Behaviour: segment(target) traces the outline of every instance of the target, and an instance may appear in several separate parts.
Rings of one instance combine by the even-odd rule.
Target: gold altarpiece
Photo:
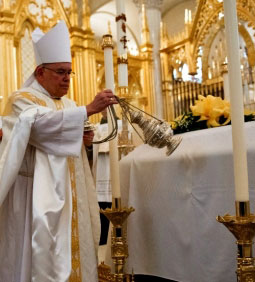
[[[96,93],[104,87],[104,71],[103,52],[100,46],[96,41],[90,25],[90,9],[88,0],[77,1],[73,0],[66,1],[62,0],[47,0],[43,1],[31,0],[2,0],[0,3],[0,52],[1,56],[0,65],[0,111],[3,112],[4,106],[10,94],[14,91],[18,89],[33,71],[35,66],[34,61],[31,38],[31,33],[36,27],[40,27],[45,33],[60,19],[64,19],[70,31],[71,47],[73,62],[73,69],[76,74],[71,83],[70,91],[68,95],[77,102],[78,105],[85,105],[91,102]],[[152,50],[151,45],[148,40],[143,42],[138,56],[129,56],[129,92],[132,96],[132,100],[135,105],[148,112],[152,113],[154,110],[154,105],[151,101],[151,97],[154,97],[154,88],[149,86],[152,80],[153,74]],[[95,122],[99,121],[99,116],[94,116],[90,121]],[[117,60],[115,50],[114,57],[115,65]]]
[[[169,37],[166,31],[166,26],[162,25],[161,37],[162,84],[164,104],[164,115],[166,120],[171,120],[189,109],[190,104],[197,98],[198,94],[206,95],[210,94],[224,98],[223,83],[223,75],[226,70],[226,52],[224,34],[223,0],[197,0],[197,6],[195,12],[190,19],[185,22],[185,29],[180,33]],[[255,109],[254,105],[255,57],[254,39],[255,19],[255,0],[237,0],[237,11],[239,23],[239,34],[240,38],[243,43],[243,50],[240,49],[243,83],[244,93],[244,103],[251,109]],[[185,64],[188,68],[188,72],[194,79],[190,81],[183,81],[182,73],[182,69]],[[198,71],[198,63],[199,59],[201,63],[201,81],[196,81],[196,75]]]

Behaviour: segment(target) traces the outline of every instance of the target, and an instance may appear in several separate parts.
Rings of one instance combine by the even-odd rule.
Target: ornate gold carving
[[[239,25],[239,31],[245,42],[246,48],[247,48],[248,60],[249,64],[251,67],[255,65],[255,52],[254,43],[249,33],[243,25]]]
[[[205,0],[207,1],[197,0],[197,6],[196,13],[193,18],[191,23],[185,25],[185,29],[180,33],[169,38],[168,45],[165,39],[162,45],[161,57],[164,62],[163,75],[163,84],[167,83],[167,77],[175,71],[175,79],[180,80],[182,79],[182,69],[184,64],[188,64],[189,74],[194,75],[197,71],[197,63],[200,56],[202,56],[201,60],[202,64],[202,81],[205,83],[222,80],[220,68],[225,59],[226,53],[224,48],[222,48],[224,56],[220,56],[218,46],[214,45],[215,50],[214,51],[215,55],[214,59],[211,51],[211,47],[219,33],[224,29],[223,2],[216,0]],[[251,35],[251,28],[255,29],[255,8],[254,10],[255,2],[252,0],[247,1],[243,0],[237,0],[237,13],[239,21],[239,32],[244,40],[247,51],[247,56],[249,67],[253,67],[255,64],[255,52],[254,43]],[[171,117],[171,107],[167,106],[172,103],[172,98],[166,96],[167,105],[166,109],[166,118]],[[246,71],[246,80],[248,79],[252,80],[252,72]],[[167,59],[169,61],[168,66],[165,68]],[[180,94],[181,98],[185,93],[181,92]],[[179,100],[179,104],[186,103],[185,101],[181,102]],[[173,94],[170,89],[169,95]]]
[[[118,95],[120,98],[124,98],[129,100],[132,99],[132,95],[129,94],[129,90],[128,87],[124,86],[120,87],[118,87]]]
[[[115,281],[113,275],[111,274],[111,270],[110,266],[104,264],[104,262],[103,262],[98,266],[98,270],[99,282],[113,282]]]
[[[229,231],[234,235],[237,240],[237,269],[236,273],[238,282],[255,282],[255,260],[252,255],[252,251],[253,239],[255,235],[255,216],[252,214],[250,214],[250,207],[249,202],[236,202],[236,216],[232,216],[227,214],[223,216],[218,216],[217,221],[224,224]]]
[[[116,282],[116,280],[114,274],[111,273],[111,269],[110,266],[104,264],[106,263],[102,262],[98,267],[98,270],[99,282]],[[134,276],[132,272],[132,275],[126,274],[125,275],[125,282],[134,282]]]
[[[113,49],[113,44],[112,35],[110,34],[105,34],[104,36],[103,34],[103,39],[102,43],[101,47],[102,45],[102,49],[109,47]]]
[[[87,0],[86,0],[82,2],[82,20],[81,18],[82,25],[82,29],[87,30],[92,32],[91,30],[90,21],[90,17],[91,13],[89,5],[89,1]]]
[[[111,241],[111,254],[115,268],[114,273],[112,276],[116,282],[124,282],[126,275],[124,272],[124,267],[126,260],[128,256],[128,247],[126,239],[126,233],[124,230],[124,224],[128,217],[130,213],[134,211],[134,208],[121,208],[121,199],[119,198],[113,200],[113,205],[112,209],[99,210],[104,214],[111,222],[113,226],[112,228]]]
[[[145,7],[146,6],[142,5],[142,32],[141,37],[142,45],[146,44],[150,44],[150,34],[148,25],[148,21],[146,13]]]
[[[0,14],[0,33],[7,35],[9,35],[13,36],[14,34],[14,14],[10,11],[2,11]]]
[[[198,6],[196,14],[190,31],[185,30],[185,31],[177,35],[173,36],[169,39],[170,41],[169,46],[164,49],[166,51],[170,54],[178,52],[177,49],[183,48],[184,45],[186,45],[185,50],[185,61],[189,62],[189,67],[193,69],[191,72],[194,73],[194,69],[197,59],[199,47],[205,45],[209,35],[212,34],[212,29],[214,29],[213,33],[217,32],[219,29],[218,23],[222,28],[223,24],[222,21],[219,17],[219,13],[223,13],[223,3],[216,0],[208,0],[206,1],[198,1]],[[248,2],[243,0],[237,0],[237,9],[238,17],[242,20],[248,22],[248,25],[255,28],[254,17],[255,17],[254,6],[254,1],[250,0]],[[243,36],[250,51],[252,63],[254,64],[253,56],[255,58],[254,52],[250,46],[252,46],[248,37],[243,30]],[[190,64],[191,60],[194,61]],[[212,35],[211,38],[215,38]],[[186,40],[188,44],[185,43]],[[244,2],[246,3],[244,6]]]
[[[34,20],[34,21],[39,23],[40,26],[46,26],[55,22],[56,22],[57,15],[56,14],[56,10],[55,10],[52,2],[48,0],[45,1],[31,0],[28,6],[28,11],[30,15]]]

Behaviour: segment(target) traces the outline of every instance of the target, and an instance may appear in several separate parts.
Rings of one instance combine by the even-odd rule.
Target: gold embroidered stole
[[[72,213],[72,271],[69,280],[69,282],[82,282],[81,268],[80,259],[79,235],[78,222],[78,218],[77,197],[76,188],[75,173],[75,169],[74,158],[70,157],[69,156],[68,161],[70,175],[72,191],[72,207],[73,205]],[[64,108],[63,103],[61,100],[54,99],[54,100],[57,110],[60,110]]]
[[[44,100],[40,99],[37,97],[28,92],[15,92],[9,97],[3,113],[3,116],[6,116],[11,114],[12,110],[12,105],[16,100],[25,98],[26,99],[27,99],[38,105],[47,107],[46,106],[46,102]]]

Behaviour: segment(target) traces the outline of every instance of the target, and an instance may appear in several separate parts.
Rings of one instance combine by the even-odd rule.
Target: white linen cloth
[[[138,274],[154,275],[182,282],[231,282],[236,281],[236,260],[237,250],[234,236],[221,224],[216,221],[216,216],[228,213],[235,215],[235,197],[232,152],[232,143],[231,126],[203,130],[182,134],[183,140],[174,153],[168,157],[165,149],[159,149],[144,145],[138,147],[131,153],[121,160],[120,165],[121,193],[123,206],[134,207],[136,211],[128,217],[128,239],[129,257],[127,263],[127,272],[131,273],[132,269]],[[245,126],[247,137],[249,180],[251,211],[254,212],[255,162],[255,122],[247,122]]]
[[[17,92],[18,98],[13,100],[11,114],[3,118],[3,140],[0,146],[0,254],[1,261],[0,270],[0,281],[25,282],[29,281],[42,282],[63,282],[68,281],[71,271],[71,258],[72,254],[71,240],[72,201],[70,176],[67,157],[74,157],[78,215],[80,260],[83,282],[97,281],[97,248],[99,240],[99,213],[93,181],[89,168],[82,142],[84,118],[86,118],[86,111],[84,107],[76,107],[74,102],[66,98],[62,98],[65,109],[56,111],[56,105],[51,98],[39,91],[36,80],[30,87]],[[46,106],[42,106],[36,102],[44,102]],[[22,98],[22,93],[29,93],[27,99],[25,94]],[[28,98],[32,93],[32,99]]]

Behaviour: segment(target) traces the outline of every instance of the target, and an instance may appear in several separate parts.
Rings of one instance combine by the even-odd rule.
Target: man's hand
[[[98,113],[105,109],[107,106],[118,103],[112,91],[108,89],[107,89],[100,92],[96,95],[94,99],[90,104],[86,106],[87,112],[87,116],[94,115],[92,114]]]
[[[85,131],[83,134],[83,141],[85,146],[87,146],[87,147],[92,145],[92,143],[94,136],[94,131]]]

